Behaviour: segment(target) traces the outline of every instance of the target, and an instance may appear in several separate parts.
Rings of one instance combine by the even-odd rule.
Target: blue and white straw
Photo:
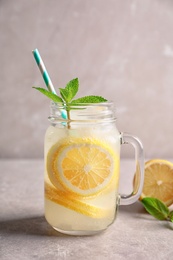
[[[38,49],[36,49],[32,51],[33,54],[37,64],[39,68],[45,83],[49,91],[55,94],[56,94],[56,92],[51,80],[45,66],[41,57],[39,53]],[[65,110],[61,110],[61,114],[62,118],[67,119],[67,114]]]
[[[37,64],[39,68],[45,83],[49,91],[55,94],[56,94],[56,92],[53,85],[48,73],[41,57],[39,53],[38,49],[36,49],[32,51],[33,54]]]

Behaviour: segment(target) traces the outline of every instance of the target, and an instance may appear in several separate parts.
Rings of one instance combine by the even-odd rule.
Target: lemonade
[[[91,234],[105,229],[115,220],[116,208],[119,202],[118,188],[119,180],[119,173],[120,135],[115,125],[115,119],[110,117],[109,110],[107,105],[100,105],[93,108],[88,106],[83,110],[71,111],[71,118],[70,127],[64,122],[55,121],[56,110],[53,106],[53,112],[54,116],[51,116],[52,125],[47,130],[45,138],[45,216],[50,225],[60,232],[71,234]],[[109,120],[101,118],[107,112]]]
[[[77,77],[66,84],[65,88],[59,88],[59,92],[58,96],[39,53],[37,49],[32,52],[41,72],[48,90],[38,87],[33,87],[52,100],[51,105],[51,114],[49,118],[51,125],[48,129],[45,136],[45,147],[44,151],[45,161],[45,216],[49,224],[55,229],[63,233],[74,235],[91,235],[106,229],[114,221],[117,211],[118,205],[128,205],[137,201],[142,191],[144,178],[144,163],[143,148],[142,144],[138,138],[127,133],[119,133],[116,127],[115,122],[114,105],[103,97],[93,95],[75,98],[79,88],[79,81]],[[138,180],[133,191],[129,194],[119,195],[118,191],[119,181],[120,147],[123,144],[131,144],[135,150],[135,163],[138,174]]]

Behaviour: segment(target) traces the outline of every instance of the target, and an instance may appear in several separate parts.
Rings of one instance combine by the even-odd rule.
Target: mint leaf
[[[100,96],[84,96],[86,97],[79,98],[75,100],[72,101],[71,104],[74,105],[82,103],[97,103],[104,102],[108,101],[104,98]]]
[[[32,87],[36,89],[46,96],[51,99],[55,102],[60,103],[58,102],[62,103],[63,103],[63,102],[62,98],[51,92],[43,88],[36,87]]]
[[[69,95],[67,90],[62,88],[59,88],[61,96],[62,96],[63,100],[67,103],[69,102],[69,98],[68,97]]]
[[[159,200],[155,198],[145,197],[147,198],[142,199],[141,201],[143,205],[147,211],[149,213],[154,217],[157,219],[162,220],[168,219],[170,212],[167,206]]]
[[[78,91],[79,85],[79,81],[77,77],[76,79],[74,79],[67,83],[66,87],[64,88],[60,88],[60,93],[61,95],[65,101],[65,102],[70,103],[71,101],[77,93]]]
[[[69,102],[74,98],[78,91],[79,86],[79,82],[78,78],[76,78],[72,80],[68,83],[67,84],[65,89],[69,92],[70,100]]]
[[[171,211],[169,215],[170,221],[173,222],[173,211]]]

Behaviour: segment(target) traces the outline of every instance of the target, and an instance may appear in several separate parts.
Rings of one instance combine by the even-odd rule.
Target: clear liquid
[[[115,177],[109,186],[109,187],[94,196],[90,197],[86,197],[78,198],[76,202],[72,206],[66,205],[65,201],[61,198],[57,199],[56,188],[52,183],[49,178],[47,171],[47,154],[52,146],[61,140],[68,137],[77,138],[87,138],[100,140],[108,145],[112,148],[119,158],[120,142],[119,137],[119,133],[115,127],[116,126],[103,126],[97,127],[93,126],[87,127],[69,129],[65,127],[60,128],[52,126],[50,126],[46,132],[45,141],[45,216],[48,222],[52,227],[61,232],[69,234],[78,234],[84,235],[93,234],[97,232],[101,231],[107,228],[115,219],[118,196],[119,172],[119,164],[116,168],[116,172],[114,172]]]

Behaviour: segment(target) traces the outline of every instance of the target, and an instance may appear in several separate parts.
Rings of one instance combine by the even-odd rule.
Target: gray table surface
[[[12,260],[39,259],[44,260],[65,259],[74,260],[78,259],[93,260],[101,259],[119,260],[123,259],[130,260],[136,260],[164,259],[173,260],[173,230],[171,225],[164,221],[158,221],[145,212],[140,202],[137,202],[132,205],[126,206],[120,206],[117,219],[106,231],[94,236],[69,236],[61,234],[53,230],[46,222],[44,216],[43,193],[43,160],[1,160],[0,163],[0,260]],[[127,172],[132,171],[133,165],[132,160],[122,160],[122,173],[120,191],[127,190],[127,186],[131,183],[131,177],[127,177]]]

